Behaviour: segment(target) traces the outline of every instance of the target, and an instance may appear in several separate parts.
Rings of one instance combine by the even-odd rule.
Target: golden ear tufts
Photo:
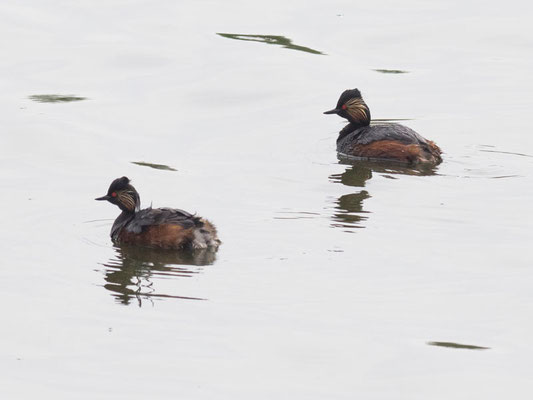
[[[131,192],[125,191],[119,191],[117,197],[121,204],[126,208],[131,211],[135,211],[135,200],[133,196],[132,197]]]
[[[346,110],[354,120],[359,121],[369,122],[369,116],[368,107],[361,98],[355,98],[350,100],[346,104]]]

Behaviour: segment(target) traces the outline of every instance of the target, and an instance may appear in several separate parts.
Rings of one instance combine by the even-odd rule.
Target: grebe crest
[[[124,176],[123,177],[115,179],[111,184],[106,195],[96,199],[97,200],[106,200],[113,204],[117,205],[122,211],[133,213],[140,210],[140,197],[137,191],[130,183],[130,179]]]
[[[343,92],[340,97],[335,108],[331,110],[324,112],[324,114],[337,114],[352,123],[358,126],[367,126],[370,124],[371,118],[370,110],[362,98],[361,92],[357,89],[350,89]]]

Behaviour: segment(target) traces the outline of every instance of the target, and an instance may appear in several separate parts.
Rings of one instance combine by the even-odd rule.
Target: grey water
[[[533,139],[529,114],[533,105],[531,4],[523,1],[501,3],[409,0],[403,2],[303,1],[240,2],[180,1],[37,2],[29,1],[0,5],[2,60],[0,174],[2,218],[0,397],[4,399],[52,398],[59,399],[474,399],[529,398],[533,389],[530,338],[533,333],[533,269],[529,252],[533,238]],[[124,175],[132,179],[144,206],[181,208],[214,221],[223,243],[217,253],[172,253],[113,246],[108,234],[119,209],[93,200],[106,192],[111,180]],[[345,121],[321,113],[333,107],[343,89],[359,87],[377,122],[400,121],[443,148],[443,164],[428,170],[338,158],[334,140]]]

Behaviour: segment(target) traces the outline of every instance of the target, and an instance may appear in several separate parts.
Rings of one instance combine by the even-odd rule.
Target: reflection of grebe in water
[[[372,178],[374,172],[385,176],[390,175],[409,175],[424,176],[435,175],[436,171],[435,167],[426,167],[420,166],[416,168],[382,162],[370,161],[353,161],[339,156],[341,164],[347,165],[346,169],[343,173],[330,175],[329,179],[333,182],[340,183],[346,186],[364,188],[368,180]],[[365,210],[363,206],[364,201],[372,196],[365,189],[360,191],[343,195],[334,201],[334,213],[331,217],[333,221],[332,226],[343,228],[350,232],[353,229],[364,228],[364,222],[368,218],[367,214],[371,213],[371,211]]]
[[[137,299],[138,305],[142,306],[142,300],[157,298],[170,298],[196,300],[204,300],[203,298],[173,295],[158,293],[154,284],[157,279],[180,278],[189,278],[204,271],[202,266],[213,264],[216,258],[215,251],[208,249],[194,251],[183,251],[142,248],[135,246],[115,247],[116,256],[104,264],[105,270],[105,288],[110,291],[117,301],[125,305],[130,304],[131,299]]]

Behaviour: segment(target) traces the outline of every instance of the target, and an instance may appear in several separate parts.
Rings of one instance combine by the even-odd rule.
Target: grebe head
[[[324,114],[337,114],[351,122],[360,126],[366,126],[370,124],[371,115],[368,107],[362,98],[360,91],[357,89],[350,89],[352,90],[347,90],[342,93],[335,108],[331,110],[324,112]]]
[[[140,196],[132,185],[130,185],[130,180],[126,176],[115,179],[111,184],[106,195],[95,199],[96,200],[106,200],[113,204],[117,205],[123,211],[132,213],[140,209]]]

